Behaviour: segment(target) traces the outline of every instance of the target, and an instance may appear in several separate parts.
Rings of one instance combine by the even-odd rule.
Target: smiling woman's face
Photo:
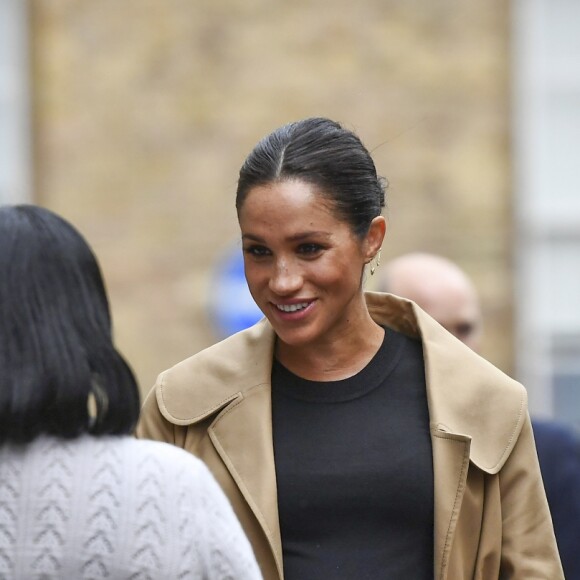
[[[288,180],[255,187],[250,190],[239,212],[239,219],[242,236],[246,279],[252,296],[272,325],[279,339],[289,346],[314,346],[337,339],[362,317],[365,310],[362,288],[362,271],[377,249],[368,235],[364,239],[357,238],[347,223],[337,217],[330,201],[318,193],[315,186],[299,180]]]

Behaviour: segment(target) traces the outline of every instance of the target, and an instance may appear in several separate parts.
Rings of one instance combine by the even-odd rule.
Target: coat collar
[[[370,314],[376,322],[422,340],[425,363],[431,429],[453,435],[465,436],[471,440],[470,460],[487,473],[497,473],[511,452],[525,419],[527,408],[526,392],[522,387],[468,348],[444,329],[413,302],[387,294],[367,293],[366,298]],[[176,425],[190,425],[216,413],[235,400],[239,403],[257,387],[269,386],[274,347],[275,335],[267,320],[263,319],[251,328],[236,334],[189,358],[162,374],[157,384],[157,400],[161,412],[167,420]]]
[[[413,302],[390,295],[368,292],[367,299],[369,310],[375,321],[422,340],[426,374],[428,400],[431,428],[451,434],[467,436],[471,441],[470,460],[481,469],[489,473],[498,473],[510,454],[524,423],[527,412],[527,394],[523,387],[477,354],[447,331]]]

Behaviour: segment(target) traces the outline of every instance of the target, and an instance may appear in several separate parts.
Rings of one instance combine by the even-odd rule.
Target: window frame
[[[557,418],[580,425],[580,324],[567,330],[557,316],[545,316],[550,307],[544,302],[553,298],[546,290],[554,281],[549,279],[551,268],[545,256],[558,256],[558,248],[570,246],[578,260],[572,260],[568,267],[580,269],[580,197],[555,198],[547,186],[550,182],[550,154],[558,155],[547,147],[549,132],[560,112],[550,102],[554,95],[572,99],[573,126],[580,125],[580,67],[570,67],[570,62],[580,61],[580,43],[573,47],[574,55],[555,54],[550,43],[560,31],[546,29],[546,22],[556,22],[558,16],[566,18],[565,12],[547,19],[548,10],[565,10],[567,1],[571,11],[579,9],[569,0],[512,0],[513,78],[513,160],[515,237],[514,241],[515,265],[516,374],[528,390],[531,414]],[[575,419],[557,404],[557,377],[563,373],[578,376],[577,410]],[[569,347],[562,349],[559,344],[575,344],[579,351],[570,355]],[[580,175],[575,175],[569,193],[575,192],[574,186],[580,184]]]

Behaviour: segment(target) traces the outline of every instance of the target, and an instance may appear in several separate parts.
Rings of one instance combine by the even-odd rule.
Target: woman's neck
[[[333,336],[331,340],[314,345],[294,346],[286,344],[278,340],[276,346],[276,357],[282,365],[298,376],[310,380],[319,382],[342,380],[355,375],[365,367],[379,350],[384,338],[384,329],[374,322],[369,315],[367,319],[355,328],[349,328],[341,334]]]

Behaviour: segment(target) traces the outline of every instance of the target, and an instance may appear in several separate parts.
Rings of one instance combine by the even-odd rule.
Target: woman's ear
[[[386,219],[382,216],[377,216],[372,221],[365,238],[365,257],[369,262],[380,250],[386,233],[387,225]]]

